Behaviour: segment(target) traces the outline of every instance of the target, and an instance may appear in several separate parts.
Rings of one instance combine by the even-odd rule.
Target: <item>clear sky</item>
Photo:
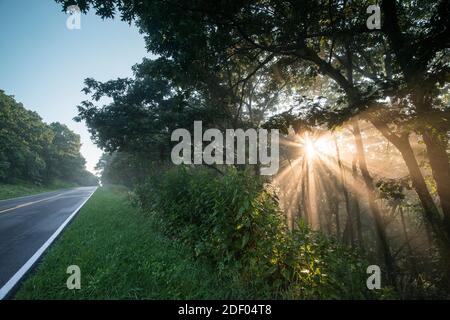
[[[132,76],[131,67],[147,55],[143,38],[135,26],[130,26],[119,19],[111,20],[103,20],[92,13],[81,16],[81,30],[69,30],[66,26],[67,16],[53,0],[0,0],[0,87],[7,95],[12,95],[28,109],[38,112],[46,123],[58,121],[64,124],[81,136],[82,152],[87,161],[87,167],[91,172],[102,152],[90,141],[90,136],[84,123],[75,123],[72,118],[77,114],[76,106],[87,97],[81,91],[84,79],[90,77],[100,81],[104,81],[120,77]]]

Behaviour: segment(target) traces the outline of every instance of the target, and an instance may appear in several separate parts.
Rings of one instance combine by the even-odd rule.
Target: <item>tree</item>
[[[0,178],[6,182],[14,182],[18,180],[26,180],[38,184],[43,182],[46,167],[45,156],[45,151],[47,147],[51,142],[53,138],[53,133],[37,114],[37,113],[26,110],[22,105],[18,103],[10,96],[5,95],[3,91],[0,91],[0,163],[2,163],[0,171]]]
[[[13,97],[5,95],[3,91],[0,91],[0,181],[12,183],[23,181],[39,184],[50,184],[56,181],[62,181],[84,185],[97,185],[97,178],[85,170],[85,160],[80,153],[80,137],[63,124],[55,123],[48,125],[44,123],[37,113],[27,110],[20,104],[15,101]]]
[[[111,154],[107,153],[103,153],[97,164],[95,169],[100,173],[102,185],[122,185],[130,187],[130,188],[143,181],[151,172],[151,163],[147,159],[139,157],[133,154],[121,152],[115,152]]]
[[[366,10],[370,2],[328,1],[238,1],[231,4],[227,1],[215,3],[199,0],[186,3],[182,1],[148,1],[144,4],[131,1],[79,1],[57,0],[65,7],[77,3],[83,11],[93,6],[102,17],[113,17],[118,10],[122,19],[129,22],[136,20],[141,29],[145,33],[148,47],[154,53],[169,57],[183,68],[196,62],[202,66],[220,68],[230,59],[240,56],[259,63],[254,69],[247,69],[248,76],[267,65],[277,66],[281,63],[288,66],[293,72],[314,76],[320,73],[330,78],[338,87],[346,106],[341,109],[342,118],[349,117],[364,110],[388,96],[394,99],[404,97],[411,100],[417,116],[432,111],[436,118],[443,119],[435,123],[427,116],[419,119],[434,128],[444,126],[442,133],[437,136],[424,133],[424,140],[433,155],[430,159],[441,200],[444,216],[448,217],[446,200],[450,195],[447,178],[448,160],[446,139],[448,110],[439,111],[428,102],[436,100],[440,91],[438,87],[448,73],[448,66],[443,57],[449,42],[445,35],[449,4],[445,1],[422,1],[420,6],[404,4],[399,11],[394,1],[383,1],[382,6],[385,20],[381,31],[375,32],[366,28]],[[416,189],[429,217],[436,217],[437,213],[429,198],[413,162],[409,161],[413,177],[417,178]],[[423,99],[426,91],[428,106],[423,112],[416,113],[424,108],[419,102]],[[413,51],[400,48],[411,48],[406,45],[407,40],[415,44]],[[426,82],[427,91],[418,87]],[[414,63],[409,63],[411,58],[415,58]],[[444,172],[440,177],[436,172]]]
[[[49,125],[53,133],[53,138],[52,143],[48,146],[46,156],[47,169],[46,172],[47,181],[51,183],[51,180],[59,179],[65,181],[75,181],[78,176],[85,170],[85,161],[80,152],[81,145],[79,136],[73,132],[66,126],[57,122]]]
[[[391,264],[381,221],[377,218],[379,209],[375,203],[373,180],[364,163],[364,149],[361,145],[358,119],[370,121],[383,135],[397,147],[403,157],[424,210],[424,217],[433,228],[444,259],[450,256],[449,202],[450,198],[450,170],[448,154],[449,110],[442,102],[442,95],[446,94],[449,70],[445,56],[448,51],[448,17],[450,4],[446,1],[396,2],[392,0],[382,0],[383,24],[382,30],[369,30],[366,26],[366,10],[371,1],[262,1],[254,0],[209,2],[204,0],[184,1],[156,1],[138,2],[122,0],[104,2],[96,0],[80,1],[56,0],[65,7],[77,3],[83,11],[93,6],[100,16],[111,18],[119,11],[123,20],[130,22],[135,21],[146,35],[147,46],[152,53],[162,56],[176,64],[180,72],[189,70],[191,64],[197,64],[213,75],[222,74],[230,61],[238,61],[244,65],[240,79],[249,79],[262,70],[273,70],[272,79],[287,79],[287,88],[294,89],[323,85],[320,95],[325,97],[327,108],[322,108],[317,115],[320,121],[332,127],[349,121],[352,125],[358,154],[358,164],[370,196],[371,208],[377,225],[378,237],[383,248],[387,267]],[[443,218],[432,199],[408,138],[413,133],[421,134],[426,146],[430,165],[438,191]],[[213,101],[220,102],[220,95],[215,95]]]

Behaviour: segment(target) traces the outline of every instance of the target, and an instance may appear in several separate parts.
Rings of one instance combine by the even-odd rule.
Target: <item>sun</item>
[[[316,147],[314,142],[311,138],[307,138],[305,141],[305,147],[306,153],[310,156],[314,156],[316,152]]]
[[[311,159],[316,157],[319,155],[330,155],[334,153],[333,145],[331,140],[324,137],[320,137],[316,139],[308,135],[307,135],[301,139],[299,145],[304,148],[306,155]]]

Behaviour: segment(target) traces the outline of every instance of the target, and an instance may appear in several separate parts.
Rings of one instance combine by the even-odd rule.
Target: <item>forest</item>
[[[80,137],[63,124],[57,122],[46,124],[37,113],[28,110],[21,104],[15,101],[14,97],[6,95],[4,91],[0,90],[0,184],[15,185],[25,184],[42,186],[63,185],[98,185],[98,178],[85,169],[85,160],[80,152]]]
[[[207,1],[57,0],[63,11],[76,4],[84,12],[91,10],[103,18],[113,18],[136,24],[145,38],[149,56],[133,67],[134,76],[102,82],[86,78],[83,90],[87,97],[78,107],[77,121],[85,121],[96,144],[105,152],[97,166],[104,184],[122,184],[133,190],[133,201],[154,217],[165,235],[189,245],[194,256],[209,261],[219,272],[234,269],[242,281],[254,289],[256,297],[309,298],[450,298],[450,244],[449,75],[449,27],[450,1],[340,0],[287,1],[269,0]],[[203,128],[232,129],[278,129],[280,133],[280,170],[276,176],[260,176],[261,165],[234,165],[212,164],[175,166],[169,161],[172,147],[171,132],[182,127],[193,132],[194,121],[202,120]],[[375,264],[382,269],[382,290],[368,290],[366,268]],[[380,28],[368,28],[367,21],[371,14],[367,9],[371,4],[379,7]]]

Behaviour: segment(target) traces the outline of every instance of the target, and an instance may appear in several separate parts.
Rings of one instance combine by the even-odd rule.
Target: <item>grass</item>
[[[151,218],[130,205],[126,193],[117,189],[99,188],[64,232],[60,239],[51,247],[34,273],[23,284],[16,295],[16,299],[216,299],[241,298],[246,293],[231,287],[232,279],[225,279],[216,275],[209,265],[194,260],[188,250],[181,244],[170,240],[156,231]],[[78,265],[81,270],[81,290],[67,290],[66,282],[69,275],[65,271],[69,265]]]
[[[31,195],[55,190],[65,188],[71,187],[71,185],[64,184],[60,183],[44,186],[33,185],[33,184],[20,183],[18,184],[0,184],[0,200],[10,199],[13,198]]]

